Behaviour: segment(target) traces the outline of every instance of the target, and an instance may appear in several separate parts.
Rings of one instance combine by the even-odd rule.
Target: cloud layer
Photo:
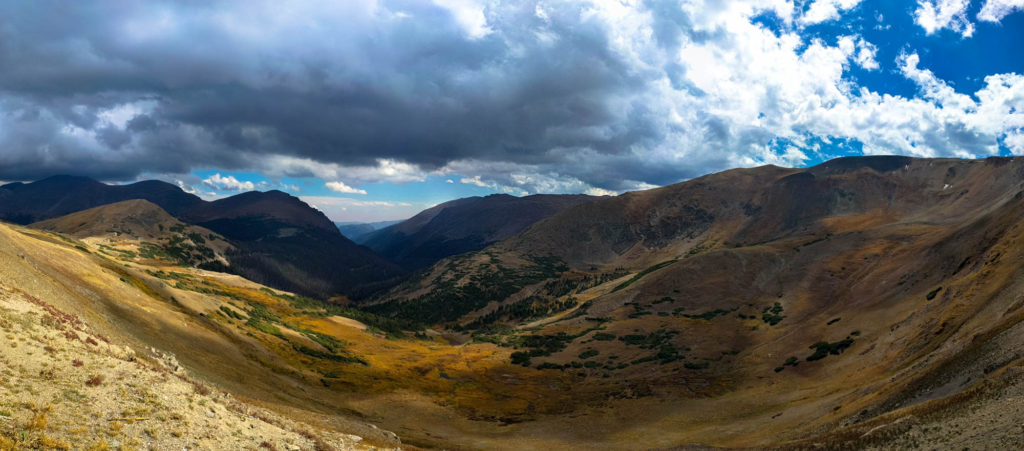
[[[1014,74],[989,74],[980,90],[963,94],[922,66],[915,49],[907,49],[897,62],[877,60],[878,47],[856,32],[824,38],[805,32],[807,27],[834,22],[864,6],[859,0],[819,0],[795,3],[786,0],[594,1],[405,0],[269,2],[63,2],[43,1],[0,3],[0,179],[27,179],[58,173],[82,173],[106,179],[131,179],[142,173],[180,174],[203,168],[256,171],[271,177],[320,177],[338,193],[363,194],[360,183],[423,181],[428,175],[458,174],[461,181],[516,193],[582,191],[601,193],[661,185],[728,167],[762,164],[798,165],[837,142],[857,142],[864,153],[898,153],[920,156],[984,156],[1006,150],[1023,155],[1024,78]],[[919,0],[911,10],[927,34],[949,29],[968,37],[974,31],[965,0]],[[861,87],[850,75],[852,70],[883,71],[882,64],[918,89],[914,96],[898,96]],[[1019,0],[986,0],[976,19],[995,22],[1024,6]],[[233,190],[238,180],[208,180],[206,185]]]

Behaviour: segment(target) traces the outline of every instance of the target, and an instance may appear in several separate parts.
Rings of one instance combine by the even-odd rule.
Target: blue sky
[[[606,195],[666,185],[720,170],[761,165],[806,166],[839,156],[884,154],[969,158],[1024,153],[1024,0],[620,0],[379,0],[352,2],[309,0],[292,2],[220,0],[196,5],[169,1],[65,2],[40,1],[0,3],[0,149],[0,180],[27,180],[68,172],[117,183],[159,177],[209,199],[249,190],[279,189],[300,197],[340,222],[404,219],[427,207],[453,198],[488,194],[583,193]]]

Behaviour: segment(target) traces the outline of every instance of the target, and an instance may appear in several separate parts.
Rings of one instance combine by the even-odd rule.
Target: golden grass
[[[934,372],[949,343],[966,333],[960,329],[1012,281],[1014,270],[969,272],[942,283],[944,290],[961,290],[964,295],[947,306],[927,311],[928,318],[947,325],[938,331],[924,328],[926,321],[913,313],[928,306],[924,299],[929,286],[897,299],[884,292],[896,282],[882,280],[913,258],[899,240],[877,240],[856,249],[823,258],[802,283],[815,289],[785,296],[787,319],[778,327],[769,327],[757,319],[741,321],[730,315],[711,320],[647,317],[628,320],[618,317],[612,332],[618,335],[666,327],[684,331],[679,340],[694,348],[689,357],[720,358],[710,371],[696,372],[654,364],[632,366],[608,379],[578,377],[574,371],[538,370],[509,364],[510,349],[488,344],[453,346],[426,340],[385,338],[300,309],[252,285],[204,275],[191,269],[138,264],[131,270],[94,255],[77,255],[76,268],[61,268],[60,277],[88,286],[100,301],[83,296],[74,299],[109,316],[135,339],[148,343],[173,340],[190,369],[237,393],[269,403],[331,411],[355,411],[375,417],[382,412],[393,416],[381,420],[404,426],[412,437],[446,446],[468,436],[493,447],[506,430],[533,436],[531,444],[564,444],[570,433],[555,431],[563,423],[579,426],[594,422],[618,429],[616,421],[599,422],[612,406],[636,417],[619,420],[622,430],[600,432],[593,440],[612,440],[618,447],[644,439],[642,421],[663,429],[665,447],[685,440],[724,446],[759,446],[784,438],[833,429],[860,410],[883,404],[911,387],[905,380],[882,389],[880,394],[856,398],[856,390],[900,375],[908,380]],[[283,339],[245,325],[245,321],[218,316],[217,311],[152,301],[168,299],[162,292],[178,293],[134,273],[157,268],[193,278],[187,283],[225,294],[190,294],[241,312],[259,304],[280,318],[279,326],[299,334],[308,329],[340,340],[344,353],[366,361],[368,365],[317,358],[297,350],[294,344],[311,342],[290,332]],[[705,258],[721,258],[721,262],[757,263],[757,254],[791,249],[794,243],[766,244],[755,249],[727,249],[698,255],[637,282],[636,286],[654,290],[671,281],[675,267]],[[837,340],[856,327],[866,332],[847,353],[774,374],[770,370],[790,355],[806,358],[806,346],[820,339]],[[826,219],[827,227],[836,234],[873,228],[891,219],[874,214]],[[587,327],[568,315],[535,324],[546,333],[579,331]],[[416,418],[396,418],[402,407],[371,407],[376,402],[397,399],[425,405]],[[1024,319],[1020,312],[980,330],[979,343]],[[902,234],[926,244],[941,229],[933,226],[904,226]],[[600,346],[602,356],[617,352],[624,361],[643,354],[614,340]],[[80,254],[75,245],[45,234],[29,233],[49,248]],[[737,285],[735,274],[721,270],[702,281],[707,287]],[[452,425],[442,438],[425,438],[437,415],[446,415]],[[585,299],[618,300],[609,292],[615,281],[593,290]],[[574,359],[583,345],[577,343],[547,360],[565,362]],[[837,287],[846,278],[864,284],[857,290],[835,289],[820,281],[832,277]],[[760,305],[778,299],[773,291],[760,298],[736,301]],[[734,348],[742,353],[733,362],[716,354]],[[863,427],[883,425],[898,417],[885,415]],[[823,323],[836,315],[844,320],[830,330]],[[845,432],[837,432],[832,443],[849,442]],[[887,326],[904,325],[889,339]],[[954,397],[941,401],[953,405],[968,399]],[[630,311],[624,307],[607,314],[623,316]],[[1010,256],[1012,249],[1004,245],[996,248]],[[850,437],[865,432],[864,428],[849,431]],[[942,403],[932,402],[929,408],[940,410]],[[631,287],[614,296],[630,295]],[[792,416],[773,418],[780,411]],[[195,348],[194,356],[180,351]]]

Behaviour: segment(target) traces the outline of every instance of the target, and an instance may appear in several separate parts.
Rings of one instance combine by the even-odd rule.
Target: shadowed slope
[[[409,269],[415,269],[431,265],[442,258],[480,249],[517,234],[536,222],[571,207],[593,201],[596,197],[577,195],[538,195],[519,197],[501,194],[484,197],[474,197],[455,200],[441,204],[424,211],[404,222],[364,235],[360,241],[381,255]]]
[[[158,205],[172,215],[177,216],[203,203],[197,196],[183,192],[179,187],[161,181],[145,181],[127,185],[107,185],[85,177],[63,176],[55,176],[32,183],[16,183],[0,186],[0,219],[22,224],[26,224],[56,217],[102,205],[133,199],[144,199]]]
[[[324,299],[339,294],[360,297],[392,284],[403,275],[404,271],[365,248],[345,238],[323,213],[310,207],[299,199],[279,191],[250,192],[204,204],[185,215],[187,221],[210,229],[230,239],[238,249],[228,255],[232,265],[227,270],[259,283]]]

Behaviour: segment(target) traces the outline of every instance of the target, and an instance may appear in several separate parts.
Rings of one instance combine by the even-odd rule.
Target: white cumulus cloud
[[[615,196],[619,194],[618,192],[604,189],[600,188],[590,188],[585,191],[585,194],[593,196]]]
[[[202,181],[203,183],[208,186],[215,189],[227,191],[251,191],[255,189],[255,184],[250,181],[240,181],[233,176],[223,176],[219,173],[217,173]]]
[[[341,197],[319,196],[303,196],[299,198],[323,212],[331,219],[337,221],[346,221],[367,222],[403,219],[411,217],[428,206],[428,204],[374,200],[361,200]]]
[[[972,36],[975,29],[974,25],[967,17],[967,10],[970,5],[970,0],[918,0],[918,8],[914,11],[915,23],[922,27],[929,35],[947,28],[966,37]]]
[[[480,175],[472,177],[465,178],[461,178],[460,182],[464,184],[469,184],[485,188],[496,188],[496,184],[482,181]]]
[[[352,166],[321,162],[308,158],[303,158],[286,155],[272,155],[260,157],[256,159],[263,173],[273,177],[306,177],[310,176],[328,180],[342,179],[357,183],[405,183],[426,181],[427,172],[416,165],[392,159],[377,159],[374,165],[364,165]]]
[[[485,4],[474,0],[434,0],[435,4],[447,9],[471,39],[478,39],[484,37],[494,31],[488,26],[487,19],[484,13]]]
[[[864,69],[869,70],[874,70],[880,67],[875,58],[878,50],[877,46],[860,38],[858,42],[858,49],[854,60]]]
[[[367,193],[365,190],[354,188],[345,184],[344,182],[340,181],[336,181],[332,182],[328,182],[325,184],[327,188],[333,191],[341,193],[358,194],[366,195]]]
[[[860,0],[815,0],[803,15],[800,20],[800,22],[807,25],[811,25],[837,19],[840,18],[841,13],[854,8],[862,1]]]
[[[1018,10],[1024,10],[1024,0],[986,0],[982,8],[977,15],[978,20],[993,22],[1000,22],[1006,16]]]

